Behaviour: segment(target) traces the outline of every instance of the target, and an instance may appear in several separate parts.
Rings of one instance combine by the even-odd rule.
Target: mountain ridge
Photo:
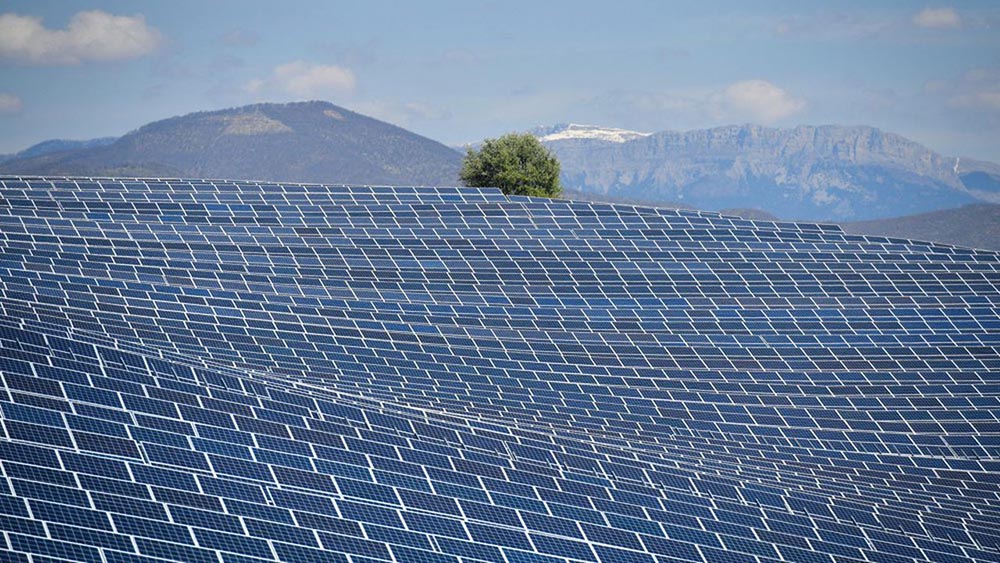
[[[252,178],[271,181],[377,184],[457,184],[461,156],[445,145],[398,127],[326,102],[311,101],[282,104],[263,103],[220,110],[198,112],[151,122],[125,134],[111,144],[8,161],[0,164],[0,171],[21,174],[102,175]]]
[[[58,152],[62,152],[111,144],[119,138],[114,136],[81,140],[59,139],[49,139],[32,145],[27,148],[15,153],[0,155],[0,163],[6,162],[12,160],[30,158]]]
[[[903,136],[868,126],[806,125],[783,129],[752,125],[732,125],[686,131],[662,131],[617,142],[582,136],[545,140],[547,127],[530,130],[561,159],[564,185],[580,191],[643,200],[650,203],[681,202],[703,209],[758,208],[788,219],[831,221],[875,219],[947,208],[980,201],[1000,203],[1000,165],[942,155]]]
[[[926,240],[969,248],[992,250],[1000,250],[1000,204],[977,203],[955,208],[887,219],[845,223],[840,224],[847,233],[915,240]]]

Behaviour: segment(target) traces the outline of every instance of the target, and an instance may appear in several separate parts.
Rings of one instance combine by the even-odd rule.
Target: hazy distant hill
[[[0,164],[0,172],[24,174],[109,175],[139,175],[370,184],[457,184],[461,156],[447,146],[392,125],[324,102],[303,102],[286,104],[262,104],[218,111],[196,113],[150,123],[105,146],[92,147],[16,159]]]
[[[532,131],[560,158],[565,186],[585,193],[635,201],[680,203],[703,209],[759,209],[786,219],[845,221],[901,216],[982,201],[1000,203],[1000,165],[942,156],[908,139],[870,127],[802,126],[787,130],[748,125],[679,132],[642,133],[601,127],[562,125]]]
[[[56,139],[43,141],[32,146],[17,153],[0,155],[0,163],[16,159],[24,159],[59,152],[107,145],[113,143],[118,137],[106,137],[86,140],[72,140]]]
[[[978,249],[1000,250],[1000,205],[983,203],[901,217],[855,222],[841,223],[842,228],[849,233],[882,236],[905,239],[928,241]],[[649,205],[648,202],[625,198],[619,198],[603,194],[586,193],[570,189],[564,190],[563,199],[638,205]],[[759,209],[743,208],[719,209],[722,214],[763,221],[779,221],[783,218]],[[690,209],[690,207],[673,202],[659,203],[656,207]]]
[[[780,221],[781,218],[771,213],[759,209],[737,208],[720,210],[720,213],[727,215],[731,215],[741,217],[745,219],[761,221]]]
[[[995,250],[1000,250],[1000,205],[992,204],[973,204],[953,209],[943,210],[897,218],[841,224],[845,231],[852,233],[941,242],[966,247]]]
[[[564,186],[560,199],[578,201],[584,201],[604,203],[611,203],[631,205],[651,205],[648,201],[641,199],[623,196],[619,197],[612,194],[604,194],[580,191],[570,188]],[[658,202],[655,207],[674,209],[694,209],[687,205],[674,202]]]

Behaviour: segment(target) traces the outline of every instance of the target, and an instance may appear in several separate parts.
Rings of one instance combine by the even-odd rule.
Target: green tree
[[[470,148],[465,157],[459,179],[468,187],[496,187],[509,195],[522,195],[553,198],[561,195],[562,189],[559,181],[560,165],[556,157],[531,134],[510,133],[497,139],[487,139],[478,151]]]

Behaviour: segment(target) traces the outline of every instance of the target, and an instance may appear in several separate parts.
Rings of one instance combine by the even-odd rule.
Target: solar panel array
[[[489,189],[339,186],[206,181],[5,177],[0,182],[0,560],[6,562],[377,562],[807,562],[1000,561],[1000,290],[998,253],[844,233],[836,226],[750,221],[708,213],[513,197]]]

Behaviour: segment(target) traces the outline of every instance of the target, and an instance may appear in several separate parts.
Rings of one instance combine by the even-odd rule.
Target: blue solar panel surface
[[[836,226],[752,221],[709,213],[505,196],[494,189],[304,185],[223,181],[2,177],[0,195],[0,560],[14,562],[486,562],[809,562],[1000,561],[1000,254],[928,243],[845,234]]]

